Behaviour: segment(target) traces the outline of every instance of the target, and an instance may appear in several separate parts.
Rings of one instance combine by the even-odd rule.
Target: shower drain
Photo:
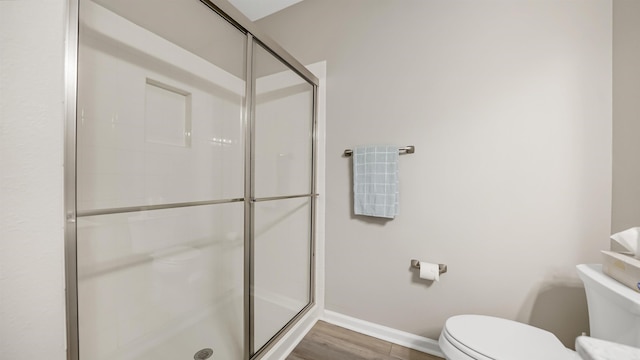
[[[194,354],[194,359],[197,360],[205,360],[212,356],[213,352],[214,351],[210,348],[207,348],[200,350]]]

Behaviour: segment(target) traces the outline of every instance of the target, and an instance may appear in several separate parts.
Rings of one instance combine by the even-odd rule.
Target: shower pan
[[[314,245],[316,194],[316,118],[317,78],[268,38],[225,1],[193,0],[81,0],[71,2],[68,67],[75,67],[75,92],[69,96],[65,182],[69,359],[73,360],[130,359],[258,359],[314,305]]]

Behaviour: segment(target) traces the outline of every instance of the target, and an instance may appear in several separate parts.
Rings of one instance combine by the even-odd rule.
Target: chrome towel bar
[[[415,146],[411,145],[403,147],[402,147],[398,149],[400,154],[413,154],[415,151]],[[351,149],[346,149],[343,154],[344,156],[348,157],[352,156],[353,152],[353,150]]]

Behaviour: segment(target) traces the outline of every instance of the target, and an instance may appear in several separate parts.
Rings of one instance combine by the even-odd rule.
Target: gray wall
[[[588,331],[585,294],[575,272],[575,264],[600,261],[599,250],[607,248],[611,221],[612,5],[610,0],[563,1],[435,0],[306,0],[258,22],[271,35],[304,64],[327,59],[327,140],[326,217],[326,308],[349,316],[436,339],[446,318],[455,314],[480,313],[515,319],[553,331],[570,347],[580,331]],[[387,143],[416,146],[416,154],[400,156],[400,215],[390,222],[352,215],[350,159],[341,156],[344,149],[367,143]],[[436,284],[420,281],[409,267],[412,258],[449,264],[449,272]]]
[[[613,119],[613,172],[612,233],[634,226],[640,226],[640,163],[638,159],[640,155],[640,20],[640,2],[633,0],[615,0],[613,8]]]

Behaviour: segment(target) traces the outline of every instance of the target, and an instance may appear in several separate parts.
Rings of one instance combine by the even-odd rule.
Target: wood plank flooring
[[[438,357],[420,352],[375,338],[345,329],[319,320],[287,358],[287,360],[402,360],[445,360]]]

